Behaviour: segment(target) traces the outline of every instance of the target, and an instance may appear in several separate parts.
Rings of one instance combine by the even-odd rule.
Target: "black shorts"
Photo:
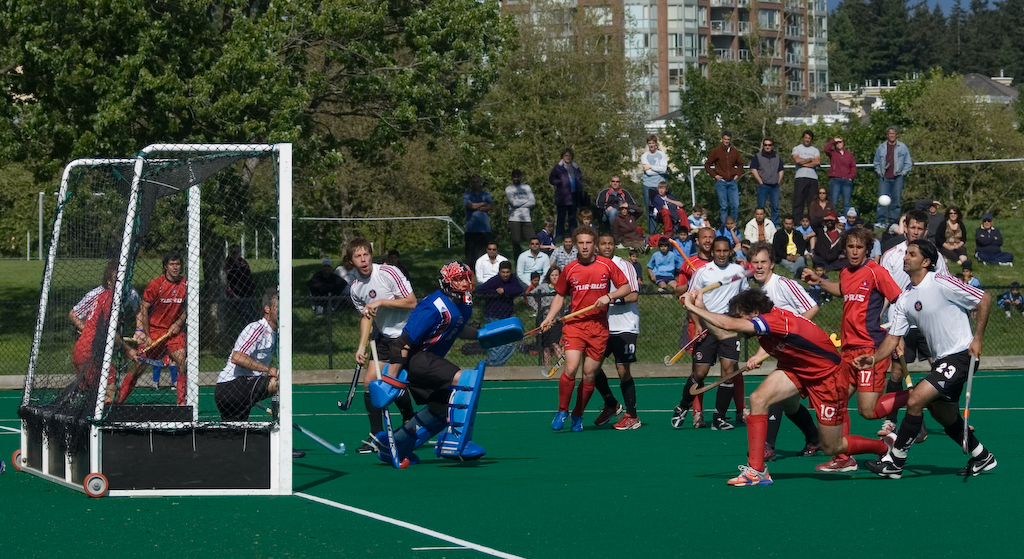
[[[445,359],[430,352],[420,352],[413,355],[408,364],[409,375],[408,379],[409,385],[408,389],[412,397],[418,404],[439,403],[447,404],[451,390],[450,385],[454,377],[461,369]]]
[[[223,421],[247,421],[251,410],[254,404],[271,396],[269,389],[270,378],[267,374],[258,376],[238,377],[231,381],[217,384],[215,388],[215,401]]]
[[[740,352],[741,340],[739,336],[719,340],[709,331],[703,340],[697,343],[693,352],[693,364],[703,364],[714,365],[717,358],[738,361]]]
[[[927,343],[927,341],[918,328],[910,328],[904,338],[905,350],[904,355],[906,363],[912,363],[919,360],[928,360],[931,356]]]
[[[970,353],[966,351],[949,355],[934,362],[931,372],[923,379],[934,387],[943,401],[951,403],[958,403],[962,392],[963,386],[967,379],[970,362]]]
[[[379,358],[382,363],[389,363],[392,352],[392,346],[396,339],[394,338],[388,338],[380,335],[372,342],[375,343]]]
[[[636,344],[638,335],[634,333],[617,333],[610,334],[604,356],[615,355],[615,363],[618,365],[627,365],[636,362]]]

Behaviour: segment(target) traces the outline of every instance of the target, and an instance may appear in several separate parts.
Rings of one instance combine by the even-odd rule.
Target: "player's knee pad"
[[[481,362],[476,369],[463,370],[460,374],[458,383],[452,386],[447,417],[447,427],[439,436],[435,452],[437,456],[444,458],[473,459],[483,455],[483,449],[477,445],[471,445],[473,426],[485,368],[485,362]]]
[[[368,386],[367,390],[370,396],[371,404],[376,408],[380,409],[388,406],[402,394],[408,385],[408,371],[401,369],[394,375],[389,374],[390,363],[384,367],[381,379],[371,381]]]

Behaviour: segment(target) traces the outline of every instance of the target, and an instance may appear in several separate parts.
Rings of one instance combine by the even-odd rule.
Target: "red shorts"
[[[609,331],[606,325],[592,320],[567,323],[563,327],[563,338],[566,350],[574,350],[583,352],[586,356],[597,361],[602,361],[604,357],[608,339]]]
[[[186,346],[185,332],[180,332],[170,336],[146,351],[145,355],[150,358],[159,360],[168,355],[180,350],[185,350]],[[167,329],[156,327],[150,327],[150,339],[154,342],[167,333]]]
[[[821,425],[830,426],[841,425],[847,405],[848,397],[848,386],[847,379],[840,364],[832,375],[819,379],[808,379],[802,378],[792,372],[784,371],[797,387],[801,396],[809,399]]]
[[[891,362],[891,357],[887,357],[875,363],[873,369],[861,370],[853,365],[853,359],[861,355],[871,355],[876,351],[872,348],[858,348],[841,351],[842,362],[840,366],[844,369],[844,376],[852,386],[856,386],[858,392],[884,393],[889,369]]]

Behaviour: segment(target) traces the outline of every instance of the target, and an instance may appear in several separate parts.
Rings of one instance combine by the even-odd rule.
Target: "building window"
[[[758,14],[758,19],[759,25],[762,29],[771,30],[775,30],[779,29],[780,22],[779,17],[779,10],[773,10],[759,9]]]
[[[657,28],[657,13],[656,6],[637,4],[628,4],[624,6],[628,24],[636,28]]]

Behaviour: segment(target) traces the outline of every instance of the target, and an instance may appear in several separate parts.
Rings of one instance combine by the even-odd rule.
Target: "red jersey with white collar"
[[[611,260],[597,254],[590,263],[585,264],[576,259],[565,266],[554,287],[555,291],[560,295],[567,296],[571,295],[571,310],[575,311],[585,308],[593,304],[602,296],[606,295],[613,290],[613,284],[619,286],[629,283],[629,279]],[[585,320],[598,322],[607,328],[607,307],[593,310],[570,322]]]
[[[183,276],[177,284],[166,279],[166,275],[160,275],[148,284],[143,295],[143,300],[149,304],[149,326],[157,328],[167,330],[181,314],[184,309],[183,305],[186,293],[187,280]]]
[[[778,360],[778,368],[809,380],[823,379],[835,373],[838,369],[841,362],[841,357],[827,334],[811,321],[801,316],[776,306],[768,313],[759,315],[751,319],[760,345],[765,351]]]
[[[893,303],[899,297],[902,291],[885,268],[872,260],[867,260],[865,264],[852,272],[847,266],[840,271],[840,288],[843,298],[843,311],[840,332],[843,350],[858,348],[876,348],[886,336],[886,331],[881,328],[881,314],[886,302]]]

